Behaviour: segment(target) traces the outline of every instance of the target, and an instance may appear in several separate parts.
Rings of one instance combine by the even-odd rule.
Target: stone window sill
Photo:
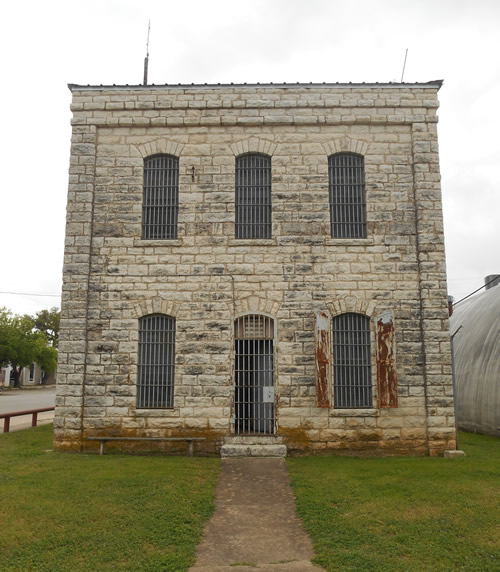
[[[175,247],[182,246],[184,240],[180,239],[163,239],[159,240],[139,239],[134,239],[134,247],[148,246],[157,247]]]
[[[340,409],[330,408],[330,416],[333,417],[379,417],[379,409]]]
[[[150,409],[136,408],[136,417],[179,417],[179,407],[173,407],[171,408],[166,408]]]
[[[341,239],[339,238],[325,238],[325,246],[369,246],[374,244],[373,238],[356,238],[358,239],[350,238]]]
[[[251,238],[247,239],[228,239],[228,246],[270,246],[277,245],[277,238],[261,239],[256,239]]]

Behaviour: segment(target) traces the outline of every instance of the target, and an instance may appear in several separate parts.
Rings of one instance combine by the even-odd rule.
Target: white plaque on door
[[[273,403],[274,401],[274,387],[263,387],[263,403]]]

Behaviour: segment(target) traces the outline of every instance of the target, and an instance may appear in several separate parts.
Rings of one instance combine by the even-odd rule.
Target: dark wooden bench
[[[170,441],[175,442],[187,442],[189,445],[189,456],[193,456],[194,450],[194,441],[202,441],[206,439],[203,437],[117,437],[111,436],[109,437],[103,436],[101,437],[87,437],[86,440],[96,441],[100,441],[100,455],[104,455],[104,446],[106,442],[113,441],[121,441],[125,442],[130,441],[162,441],[166,442]]]

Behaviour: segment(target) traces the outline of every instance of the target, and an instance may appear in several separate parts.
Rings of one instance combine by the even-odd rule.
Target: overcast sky
[[[18,0],[0,4],[1,87],[1,263],[0,304],[17,313],[33,313],[46,307],[59,306],[60,298],[70,139],[70,94],[66,84],[141,84],[149,18],[151,22],[149,83],[274,82],[400,82],[406,48],[408,52],[404,81],[417,82],[445,79],[440,93],[439,131],[449,293],[457,300],[481,286],[486,275],[500,272],[500,111],[500,0],[321,0],[109,0]],[[6,292],[48,294],[56,297],[15,295]]]

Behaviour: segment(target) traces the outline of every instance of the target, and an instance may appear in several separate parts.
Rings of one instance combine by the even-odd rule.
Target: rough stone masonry
[[[203,436],[206,440],[195,446],[198,453],[217,453],[226,438],[245,432],[237,422],[242,410],[235,406],[235,322],[244,316],[264,316],[272,325],[272,356],[265,384],[272,429],[259,437],[285,443],[290,453],[323,452],[434,455],[456,448],[436,116],[440,81],[416,84],[295,84],[135,86],[69,86],[72,92],[72,135],[54,446],[69,450],[94,450],[97,446],[88,436],[166,437]],[[175,319],[175,349],[172,403],[162,408],[138,406],[139,321],[151,314]],[[338,406],[334,319],[341,315],[366,317],[369,324],[369,404]],[[270,238],[235,238],[235,163],[246,154],[270,159],[272,217]],[[332,237],[329,189],[329,157],[343,155],[362,157],[367,236],[359,238]],[[178,159],[178,218],[176,239],[142,239],[145,159],[158,156]],[[157,449],[182,452],[183,442],[155,442]],[[152,448],[151,441],[122,443],[133,449]],[[248,401],[263,399],[247,393]],[[244,415],[253,416],[247,402]]]

